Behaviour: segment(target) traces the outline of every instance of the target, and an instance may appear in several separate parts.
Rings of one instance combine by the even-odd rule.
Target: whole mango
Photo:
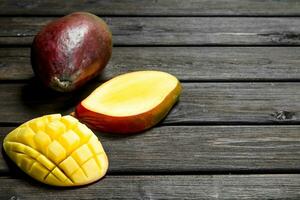
[[[33,43],[31,50],[31,61],[33,69],[36,75],[46,86],[58,91],[65,92],[75,90],[91,79],[100,74],[110,59],[112,51],[112,35],[106,23],[100,18],[90,13],[84,12],[76,12],[55,20],[46,25],[35,37]]]

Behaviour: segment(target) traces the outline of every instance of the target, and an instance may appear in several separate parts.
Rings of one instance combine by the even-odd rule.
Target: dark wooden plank
[[[157,127],[144,133],[125,137],[119,136],[111,136],[106,134],[96,133],[100,139],[108,155],[110,161],[109,174],[148,173],[183,173],[187,172],[191,173],[220,172],[226,173],[235,172],[250,172],[252,173],[265,171],[276,172],[298,171],[300,168],[300,126],[179,126],[166,126],[164,127]],[[0,174],[10,174],[15,170],[15,166],[8,163],[4,160],[1,153],[0,158]],[[1,145],[5,135],[11,131],[14,127],[0,127],[0,137]]]
[[[82,1],[80,0],[66,1],[52,0],[36,1],[32,0],[28,1],[20,1],[2,0],[0,8],[1,10],[0,15],[61,15],[80,10],[92,12],[101,15],[146,15],[150,16],[157,15],[171,16],[186,15],[203,15],[207,16],[222,15],[234,15],[238,16],[243,15],[284,15],[299,15],[300,6],[297,1],[293,0],[276,1],[264,0],[259,1],[243,0],[244,1],[236,0],[187,0],[183,1],[177,0],[127,0],[117,1],[103,0],[99,1],[91,0]]]
[[[265,18],[257,17],[253,18],[219,17],[210,18],[204,17],[105,17],[104,19],[109,25],[113,34],[113,40],[115,45],[300,45],[300,20],[297,18]],[[48,22],[55,18],[13,17],[2,17],[0,20],[0,45],[30,45],[35,34]]]
[[[245,81],[266,80],[270,81],[275,80],[300,80],[300,74],[299,67],[300,63],[300,47],[115,47],[113,50],[113,55],[111,60],[105,70],[98,79],[101,80],[107,80],[117,75],[138,70],[162,70],[168,72],[177,76],[180,80],[187,81],[241,80]],[[0,48],[0,80],[22,80],[32,78],[33,74],[30,63],[30,52],[28,48]]]
[[[39,183],[33,182],[31,180],[17,179],[6,177],[0,178],[1,182],[0,188],[2,192],[0,194],[0,199],[42,199],[78,199],[132,199],[228,199],[258,199],[262,200],[271,199],[299,199],[300,193],[300,174],[279,174],[277,175],[223,175],[201,176],[106,176],[103,180],[85,187],[70,189],[62,189],[45,186]]]
[[[0,80],[20,80],[29,79],[33,77],[33,73],[30,62],[30,49],[28,48],[0,48]]]
[[[224,124],[233,123],[283,123],[300,123],[300,104],[299,100],[300,96],[300,82],[275,82],[263,83],[242,82],[226,83],[221,82],[217,83],[183,83],[183,91],[180,102],[174,108],[162,124],[220,123]],[[32,82],[31,83],[5,84],[0,84],[0,122],[5,123],[20,123],[43,114],[60,112],[61,113],[69,113],[73,111],[75,106],[95,89],[101,83],[92,82],[80,90],[72,94],[61,94],[48,91],[39,87],[40,83]]]

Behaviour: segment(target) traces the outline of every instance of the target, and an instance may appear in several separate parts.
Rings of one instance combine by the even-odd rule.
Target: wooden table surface
[[[111,198],[118,199],[300,199],[300,2],[295,0],[141,0],[124,0],[120,1],[100,0],[76,0],[72,1],[48,0],[31,1],[0,0],[0,136],[1,142],[8,132],[27,120],[49,113],[57,113],[68,114],[74,110],[74,106],[84,98],[102,82],[123,73],[139,70],[151,69],[165,71],[177,76],[183,84],[183,92],[180,100],[164,121],[152,129],[143,133],[129,136],[114,136],[97,132],[110,159],[110,167],[105,179],[84,187],[68,189],[59,189],[40,184],[17,170],[15,166],[9,163],[2,152],[0,156],[0,199],[107,199]],[[30,63],[30,45],[35,34],[48,22],[74,11],[89,11],[103,17],[112,30],[114,44],[113,55],[103,74],[80,90],[72,94],[59,94],[44,90],[34,78]]]

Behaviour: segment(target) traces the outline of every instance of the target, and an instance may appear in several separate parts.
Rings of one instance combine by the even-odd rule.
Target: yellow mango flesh
[[[76,117],[91,127],[102,132],[123,134],[136,133],[143,131],[153,126],[161,121],[168,113],[179,98],[182,89],[179,80],[172,75],[165,72],[157,71],[136,71],[118,76],[104,83],[95,90],[85,99],[81,103],[77,105],[75,112]]]
[[[71,116],[62,116],[59,114],[53,114],[33,119],[23,124],[8,134],[4,140],[3,146],[6,153],[24,172],[37,180],[46,184],[57,186],[75,186],[87,184],[95,181],[101,178],[105,175],[108,168],[108,159],[104,150],[100,142],[94,133],[87,127]]]
[[[116,116],[120,117],[136,115],[142,113],[144,113],[154,108],[158,105],[180,84],[176,77],[164,72],[158,71],[139,71],[125,74],[116,77],[100,86],[88,97],[81,104],[86,108],[95,112],[104,114],[110,116]]]

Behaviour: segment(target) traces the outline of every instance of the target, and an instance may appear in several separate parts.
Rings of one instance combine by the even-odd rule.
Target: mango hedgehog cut
[[[101,178],[106,174],[108,167],[108,158],[100,142],[95,134],[86,126],[73,117],[68,115],[63,117],[59,114],[52,114],[33,119],[23,124],[11,132],[5,137],[3,145],[6,154],[26,173],[35,179],[46,184],[57,186],[75,186],[89,184]]]

